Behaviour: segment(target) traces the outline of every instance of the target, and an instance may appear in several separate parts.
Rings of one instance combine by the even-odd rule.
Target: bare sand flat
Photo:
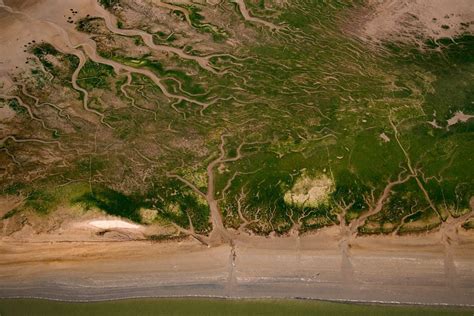
[[[443,38],[452,38],[473,31],[474,25],[464,24],[474,20],[473,2],[470,0],[412,0],[408,1],[402,0],[367,0],[370,8],[361,15],[360,27],[350,31],[355,33],[364,40],[376,41],[376,42],[388,39],[406,41],[418,41],[430,38],[436,39]],[[462,25],[468,25],[466,28]]]
[[[68,300],[97,300],[135,297],[200,296],[235,297],[275,297],[279,298],[294,297],[347,301],[463,305],[474,305],[474,282],[473,254],[474,238],[470,234],[460,237],[461,242],[451,250],[453,268],[435,234],[416,237],[366,237],[356,239],[352,244],[348,259],[343,255],[331,233],[322,233],[301,237],[271,238],[240,236],[236,240],[233,248],[226,244],[216,247],[208,248],[192,240],[177,242],[153,243],[140,241],[120,242],[42,242],[38,243],[3,240],[0,244],[0,297],[37,297]]]

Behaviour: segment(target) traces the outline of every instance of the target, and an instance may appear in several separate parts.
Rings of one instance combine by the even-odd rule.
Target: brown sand
[[[334,300],[431,304],[474,305],[474,237],[472,233],[460,232],[458,241],[451,249],[451,258],[446,257],[446,250],[440,242],[440,233],[403,237],[358,237],[352,242],[348,258],[339,249],[339,231],[335,228],[329,228],[308,236],[271,238],[242,235],[236,236],[233,248],[226,244],[217,247],[209,248],[189,239],[179,242],[152,243],[143,241],[110,242],[47,242],[21,241],[4,237],[0,243],[0,297],[40,297],[70,300],[90,300],[145,296],[193,296],[254,297],[299,297]]]
[[[474,31],[474,24],[470,23],[474,20],[474,3],[470,0],[368,0],[371,9],[363,11],[360,17],[360,23],[358,28],[351,28],[349,32],[354,32],[358,36],[364,40],[378,42],[384,40],[397,40],[414,42],[428,39],[451,38],[464,33],[468,33],[472,34]]]

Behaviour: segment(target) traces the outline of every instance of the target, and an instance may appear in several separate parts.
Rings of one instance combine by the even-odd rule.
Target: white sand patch
[[[390,138],[384,133],[382,133],[379,135],[381,139],[385,142],[390,142]]]
[[[455,113],[453,117],[447,120],[448,126],[449,127],[458,123],[462,123],[466,122],[471,119],[474,118],[474,115],[469,115],[465,114],[461,111],[459,111]]]
[[[284,197],[284,201],[289,204],[292,204],[302,206],[316,207],[327,202],[329,198],[329,194],[333,191],[334,185],[333,181],[328,177],[324,174],[316,177],[308,177],[303,174],[296,182],[291,190],[285,193]]]
[[[131,223],[121,220],[94,220],[87,223],[89,225],[97,228],[104,229],[118,228],[127,229],[139,229],[142,227],[139,225]]]
[[[443,127],[439,126],[436,120],[437,119],[434,119],[431,121],[426,122],[431,125],[433,128],[440,129]]]

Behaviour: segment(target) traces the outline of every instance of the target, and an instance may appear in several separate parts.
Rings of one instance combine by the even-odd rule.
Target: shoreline
[[[439,242],[439,234],[435,233],[420,236],[400,237],[360,237],[352,241],[346,258],[340,246],[340,238],[335,229],[326,229],[310,236],[266,238],[239,235],[232,248],[228,243],[214,247],[207,247],[190,238],[180,241],[157,243],[146,241],[61,242],[55,241],[35,243],[0,240],[0,272],[0,298],[25,298],[75,302],[85,302],[148,298],[267,299],[294,299],[375,305],[474,307],[474,234],[459,234],[459,240],[450,247],[450,258],[445,253],[445,246]]]
[[[201,295],[187,295],[157,296],[128,296],[112,298],[94,299],[70,299],[50,297],[32,296],[0,296],[0,302],[3,300],[30,300],[46,301],[68,303],[92,303],[109,302],[135,300],[146,299],[154,300],[169,299],[185,300],[190,299],[215,300],[234,301],[262,301],[266,300],[285,301],[309,301],[359,305],[374,306],[398,306],[413,307],[466,308],[474,308],[474,304],[460,304],[438,303],[405,302],[389,301],[383,301],[336,299],[324,299],[308,297],[275,297],[271,296],[239,297],[232,296],[230,297],[225,296]]]
[[[267,300],[284,301],[306,301],[323,302],[369,306],[395,306],[418,307],[436,307],[467,308],[474,307],[474,303],[470,304],[453,305],[441,303],[433,303],[427,304],[423,303],[411,302],[381,301],[348,300],[340,299],[322,299],[307,297],[270,297],[236,297],[220,296],[186,295],[181,295],[179,296],[136,296],[116,298],[101,299],[95,300],[92,299],[84,300],[62,299],[46,297],[28,296],[0,296],[0,302],[3,300],[30,300],[46,301],[66,303],[92,303],[109,302],[135,300],[148,299],[152,300],[169,299],[183,300],[190,299],[215,300],[230,301],[263,301]]]

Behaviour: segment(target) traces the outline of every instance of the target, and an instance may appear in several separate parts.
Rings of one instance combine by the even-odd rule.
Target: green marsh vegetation
[[[69,179],[92,179],[97,189],[72,200],[139,222],[138,210],[144,206],[156,209],[162,219],[204,234],[210,231],[210,211],[208,203],[202,196],[208,193],[208,168],[223,150],[222,160],[212,170],[215,187],[213,198],[218,201],[226,226],[236,228],[243,226],[259,234],[285,234],[296,228],[301,232],[339,224],[342,215],[347,223],[374,210],[359,229],[359,233],[406,233],[430,230],[442,224],[448,216],[458,217],[468,213],[470,198],[474,195],[472,146],[473,120],[449,126],[447,121],[458,112],[473,114],[474,81],[473,36],[465,35],[455,39],[426,43],[423,49],[408,44],[388,42],[377,48],[371,47],[340,30],[362,1],[300,1],[281,7],[271,1],[260,1],[248,5],[258,18],[280,26],[277,31],[256,22],[243,20],[237,5],[230,3],[222,4],[222,17],[230,25],[222,31],[239,46],[236,50],[225,42],[175,46],[190,54],[186,60],[170,53],[159,55],[149,52],[143,42],[129,47],[107,45],[98,45],[100,55],[119,64],[152,71],[168,91],[179,97],[165,96],[162,89],[146,76],[132,73],[130,83],[124,76],[114,75],[111,67],[88,61],[80,71],[78,83],[84,88],[101,92],[104,120],[94,125],[78,117],[73,132],[64,130],[61,134],[71,147],[81,147],[83,157],[89,155],[92,138],[104,160],[91,177],[88,169],[71,171],[67,164],[55,170]],[[325,175],[333,184],[324,204],[312,205],[289,203],[283,198],[303,176]],[[167,32],[154,33],[160,44],[192,39],[213,26],[206,24],[206,8],[183,7],[189,14],[191,26],[183,19],[183,28],[191,31],[170,36]],[[54,48],[43,43],[32,51],[53,76],[67,76],[45,56],[61,56]],[[36,198],[38,211],[52,207],[49,197]],[[58,58],[70,71],[78,63],[73,56]],[[193,57],[206,57],[215,73],[200,66]],[[91,33],[91,27],[81,19],[78,30]],[[148,19],[143,15],[143,29],[148,30]],[[178,175],[188,182],[171,178],[169,174]],[[101,5],[111,7],[115,2],[105,1]],[[216,49],[226,47],[224,54]]]
[[[72,55],[64,54],[55,49],[51,44],[42,42],[37,44],[32,45],[29,49],[32,54],[37,57],[46,70],[55,77],[61,80],[70,80],[70,76],[75,69],[77,68],[79,61],[77,57]]]
[[[114,76],[114,72],[112,67],[110,66],[97,63],[88,60],[83,67],[82,67],[77,80],[80,86],[87,90],[96,89],[110,89],[107,79],[112,76]]]
[[[110,8],[120,3],[120,0],[98,0],[101,5],[106,8]]]
[[[132,196],[128,196],[124,194],[108,188],[96,187],[89,192],[87,192],[71,202],[81,204],[86,210],[92,207],[98,208],[108,214],[123,217],[135,222],[141,222],[141,218],[139,212],[141,206],[145,206],[143,202]]]

